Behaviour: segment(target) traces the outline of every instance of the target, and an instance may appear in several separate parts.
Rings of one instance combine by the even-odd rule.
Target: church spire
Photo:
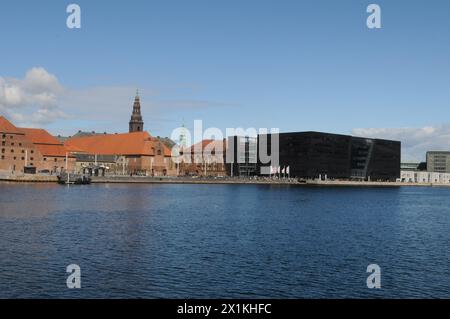
[[[136,92],[135,101],[134,99],[133,109],[130,122],[129,123],[129,132],[139,132],[143,131],[144,122],[143,121],[141,113],[141,109],[139,91],[137,88]]]
[[[187,129],[185,128],[184,119],[182,121],[182,126],[180,132],[179,139],[178,143],[181,148],[183,149],[187,148]]]

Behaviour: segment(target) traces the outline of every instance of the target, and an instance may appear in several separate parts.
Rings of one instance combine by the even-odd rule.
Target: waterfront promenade
[[[270,178],[242,178],[220,177],[157,177],[135,176],[115,176],[95,177],[92,177],[92,183],[133,184],[220,184],[238,184],[273,185],[297,185],[310,186],[333,187],[390,187],[410,186],[421,187],[450,187],[450,184],[434,183],[418,183],[362,181],[329,180],[325,181],[315,180],[300,180],[292,178],[288,179]],[[0,174],[0,182],[35,183],[57,183],[57,176],[53,175],[14,174],[8,174],[4,172]]]

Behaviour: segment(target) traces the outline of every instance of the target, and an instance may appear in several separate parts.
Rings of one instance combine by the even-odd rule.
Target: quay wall
[[[378,182],[356,181],[343,181],[329,180],[325,181],[311,180],[300,182],[294,179],[250,179],[228,178],[204,178],[176,177],[166,177],[112,176],[104,177],[92,177],[92,183],[102,184],[103,183],[127,183],[150,184],[237,184],[272,185],[290,185],[328,187],[398,187],[406,186],[425,187],[450,187],[450,184],[436,183],[394,182]],[[57,183],[57,176],[26,175],[16,175],[0,174],[0,182],[25,182],[48,183]]]
[[[0,181],[5,182],[22,182],[27,183],[31,182],[38,183],[56,183],[57,181],[57,177],[55,176],[48,176],[28,175],[0,175]]]

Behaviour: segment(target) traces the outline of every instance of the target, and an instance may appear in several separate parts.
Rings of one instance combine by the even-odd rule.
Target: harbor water
[[[4,184],[0,185],[0,298],[450,298],[450,189],[426,187],[359,188],[355,187],[321,187],[254,185],[179,185],[103,184],[72,186],[52,184]],[[367,265],[378,264],[381,270],[381,289],[367,289]],[[68,289],[66,266],[77,264],[81,270],[81,289]]]

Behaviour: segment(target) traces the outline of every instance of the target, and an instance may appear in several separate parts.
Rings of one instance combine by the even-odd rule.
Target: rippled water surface
[[[364,298],[381,297],[394,298],[441,297],[450,298],[450,188],[322,188],[239,185],[97,185],[69,187],[49,184],[0,184],[0,298],[24,297],[63,298],[273,298],[338,298],[345,297]],[[382,290],[369,290],[366,285],[367,266],[373,263],[380,265],[382,272]],[[81,267],[82,288],[77,290],[66,289],[66,266],[77,263]]]

